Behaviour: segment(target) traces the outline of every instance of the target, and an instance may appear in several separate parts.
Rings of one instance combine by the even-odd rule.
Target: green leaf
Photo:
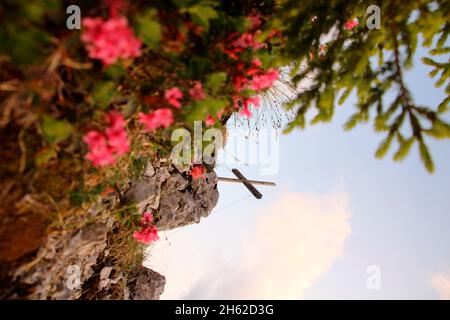
[[[338,101],[338,104],[341,105],[343,104],[353,90],[353,87],[347,87],[349,88],[345,89]]]
[[[112,81],[104,81],[106,82],[101,82],[95,85],[93,92],[92,97],[95,103],[100,107],[104,109],[108,107],[116,92],[116,86],[114,82]]]
[[[71,125],[67,122],[63,120],[57,120],[49,116],[44,116],[42,126],[42,131],[44,136],[49,143],[56,144],[68,138],[71,134],[73,130]]]
[[[391,132],[386,139],[383,140],[376,151],[375,156],[375,157],[380,159],[383,158],[389,149],[393,139],[395,133]]]
[[[161,27],[157,17],[157,12],[154,8],[142,15],[137,18],[137,34],[149,48],[154,49],[158,49],[161,37]]]
[[[189,6],[191,2],[191,0],[174,0],[172,1],[178,8],[182,9],[185,8]]]
[[[431,156],[427,147],[423,141],[424,140],[419,140],[419,150],[421,159],[425,167],[430,173],[434,172],[434,164],[432,160]]]
[[[50,48],[50,38],[48,34],[42,30],[31,27],[29,28],[9,23],[2,23],[0,30],[0,53],[6,53],[11,57],[14,62],[24,66],[32,64],[39,64],[43,58],[43,54]]]
[[[351,130],[352,129],[357,125],[360,120],[360,115],[359,113],[355,113],[350,117],[344,125],[344,130],[347,131]]]
[[[448,111],[448,106],[450,102],[450,96],[448,97],[446,97],[438,106],[438,112],[444,113],[444,112]]]
[[[425,130],[425,133],[437,139],[441,139],[450,138],[450,125],[437,120],[435,121],[434,121],[432,126],[430,130]]]
[[[318,105],[320,109],[324,110],[332,110],[334,106],[334,102],[335,94],[333,89],[329,87],[327,87],[325,91],[321,93],[320,98],[319,102],[318,100]]]
[[[399,161],[403,160],[410,151],[411,148],[414,143],[415,140],[414,137],[411,137],[411,138],[401,143],[399,148],[395,154],[394,154],[393,158],[395,161]]]
[[[225,99],[216,99],[209,97],[205,98],[205,99],[197,101],[192,105],[192,109],[189,114],[187,118],[187,122],[199,121],[203,121],[208,114],[215,115],[219,111],[229,105],[229,101]]]
[[[209,110],[211,114],[215,114],[222,109],[226,107],[229,103],[230,102],[226,99],[217,99],[208,97],[205,99],[197,102],[201,105],[204,106]]]
[[[57,154],[56,150],[52,147],[50,147],[42,150],[36,154],[35,161],[37,166],[42,166],[48,163],[51,159],[56,158]]]
[[[207,86],[211,91],[214,95],[217,91],[223,84],[227,80],[227,76],[225,72],[217,72],[210,75],[207,80]]]
[[[436,48],[429,51],[431,55],[435,56],[436,55],[441,55],[445,54],[450,53],[450,47],[446,47],[442,48]]]
[[[126,73],[126,69],[120,64],[114,64],[110,66],[105,70],[105,73],[108,77],[112,79],[117,80],[124,76]]]
[[[190,14],[193,22],[203,27],[207,30],[209,29],[209,20],[217,18],[218,16],[217,12],[212,8],[208,6],[197,5],[187,9],[187,10]]]
[[[243,33],[249,28],[250,22],[247,18],[243,16],[238,16],[240,17],[230,18],[231,22],[232,20],[233,25],[235,28],[239,33]]]
[[[424,57],[420,60],[422,60],[422,64],[423,63],[430,66],[435,66],[435,67],[439,65],[432,59],[428,57]]]

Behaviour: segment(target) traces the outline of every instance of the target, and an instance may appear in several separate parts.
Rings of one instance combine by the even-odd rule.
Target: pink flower
[[[144,244],[149,244],[159,239],[157,227],[154,226],[143,229],[139,230],[141,231],[136,231],[133,233],[133,237],[138,241]]]
[[[148,211],[143,214],[141,222],[145,224],[150,224],[153,220],[153,216],[151,212]]]
[[[252,115],[251,111],[249,109],[248,105],[244,105],[242,109],[239,113],[241,116],[247,116],[245,117],[250,118]]]
[[[205,123],[207,126],[211,126],[214,125],[215,121],[215,120],[212,116],[208,114],[205,119]]]
[[[195,165],[191,168],[190,173],[193,179],[198,179],[203,178],[201,179],[205,178],[205,169],[203,165]]]
[[[95,151],[93,151],[86,154],[85,159],[90,160],[95,167],[102,167],[114,164],[116,160],[113,156],[111,152],[108,150],[101,151],[98,149]]]
[[[257,91],[269,88],[272,86],[273,82],[277,80],[279,78],[279,74],[278,70],[271,68],[265,74],[255,75],[252,80],[250,86],[251,89]]]
[[[233,78],[233,84],[236,91],[240,91],[248,84],[249,80],[245,77],[241,75],[238,75]]]
[[[157,228],[155,226],[137,231],[133,232],[133,237],[138,241],[144,244],[149,244],[159,239],[158,232]]]
[[[344,23],[344,29],[349,30],[351,30],[359,24],[357,20],[355,19],[351,20],[349,20]]]
[[[260,43],[255,39],[253,34],[249,33],[243,33],[235,40],[230,44],[235,47],[246,48],[251,48],[258,49],[262,47],[262,44]]]
[[[270,79],[269,80],[273,82],[277,80],[278,80],[279,76],[279,71],[275,69],[271,68],[266,72],[266,76]]]
[[[246,70],[246,74],[249,76],[252,76],[260,72],[261,72],[261,66],[262,64],[259,58],[258,57],[253,59],[251,65],[247,71]]]
[[[173,115],[172,111],[168,108],[161,108],[156,110],[149,114],[139,113],[139,119],[140,123],[144,125],[148,131],[153,131],[161,127],[166,128],[170,126],[174,121]]]
[[[183,94],[182,91],[177,87],[173,87],[173,88],[166,90],[164,95],[166,99],[172,106],[176,108],[180,108],[181,106],[181,102],[179,101],[183,98]]]
[[[100,133],[96,131],[89,131],[82,140],[87,144],[89,148],[89,152],[86,154],[85,158],[93,163],[93,165],[97,167],[101,167],[113,164],[115,161],[111,148],[108,147],[106,138]]]
[[[258,67],[258,68],[262,66],[262,63],[260,59],[258,58],[260,57],[257,57],[253,59],[251,63],[252,63],[253,66]]]
[[[111,111],[107,116],[107,120],[109,123],[111,128],[116,128],[114,129],[120,128],[124,128],[126,125],[123,115],[116,111]]]
[[[100,148],[106,145],[106,138],[100,132],[93,130],[88,132],[87,132],[83,138],[83,141],[91,148]]]
[[[197,81],[196,81],[192,89],[189,90],[190,96],[195,100],[201,100],[205,98],[205,96],[206,96],[201,83]]]
[[[83,141],[88,145],[89,151],[86,155],[86,159],[91,161],[94,166],[100,167],[114,164],[116,160],[116,156],[120,156],[128,152],[130,148],[127,133],[125,129],[126,123],[122,115],[118,112],[112,111],[107,117],[110,126],[105,130],[105,134],[98,131],[90,131],[83,137]]]
[[[250,28],[253,29],[259,27],[261,24],[261,20],[259,15],[252,15],[254,16],[249,16],[248,18],[250,22]]]
[[[242,108],[239,113],[241,116],[245,116],[248,118],[249,118],[253,115],[252,114],[249,107],[252,105],[256,108],[260,106],[260,100],[258,96],[254,96],[254,97],[247,98],[243,98],[242,101]]]
[[[100,59],[106,66],[114,63],[120,58],[125,58],[123,59],[138,57],[140,54],[141,41],[135,37],[131,28],[129,27],[127,18],[119,16],[111,18],[108,20],[104,20],[101,18],[85,18],[82,20],[83,28],[81,39],[85,44],[89,57],[93,59]]]
[[[122,155],[126,153],[130,150],[130,147],[126,131],[122,128],[107,128],[105,131],[107,139],[108,139],[108,143],[112,150],[112,152],[116,153],[118,156]]]
[[[239,60],[239,56],[237,54],[241,52],[242,50],[239,48],[234,48],[228,49],[226,48],[222,50],[223,52],[224,53],[228,55],[231,59],[235,60]]]
[[[260,105],[260,100],[258,96],[252,96],[254,97],[247,98],[244,102],[244,106],[247,106],[251,104],[252,105],[255,107],[259,107]]]
[[[267,37],[269,39],[271,39],[275,37],[281,37],[282,35],[281,31],[278,29],[272,29],[269,33]]]
[[[158,232],[158,230],[156,226],[150,226],[153,221],[153,216],[151,212],[147,212],[145,213],[144,213],[141,219],[140,224],[141,229],[140,230],[133,233],[133,237],[138,241],[145,244],[149,244],[159,239]]]
[[[127,133],[125,129],[126,123],[123,116],[119,112],[113,111],[108,114],[107,118],[109,122],[110,127],[105,130],[106,138],[107,136],[109,146],[111,147],[113,153],[117,154],[119,156],[124,154],[128,152],[130,148],[130,145],[128,139]]]

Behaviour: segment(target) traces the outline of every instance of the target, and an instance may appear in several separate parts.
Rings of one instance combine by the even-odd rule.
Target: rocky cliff
[[[119,203],[137,204],[139,215],[148,210],[155,212],[155,219],[159,230],[168,230],[199,222],[202,217],[207,217],[217,203],[219,195],[217,188],[217,177],[214,171],[207,172],[204,179],[192,180],[185,170],[174,166],[165,161],[157,161],[148,165],[142,177],[128,183],[121,197],[112,196],[104,198],[89,209],[86,215],[72,218],[68,223],[79,226],[71,231],[48,235],[33,257],[17,268],[11,270],[8,292],[4,292],[2,298],[53,299],[158,299],[164,290],[165,280],[164,276],[142,266],[140,261],[133,263],[126,269],[119,265],[117,259],[117,243],[122,241],[120,226],[112,213]],[[126,251],[128,246],[135,246],[136,244],[120,244]]]

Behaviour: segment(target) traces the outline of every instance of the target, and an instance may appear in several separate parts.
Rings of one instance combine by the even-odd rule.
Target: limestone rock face
[[[91,207],[83,218],[74,216],[72,220],[66,222],[78,226],[69,232],[60,232],[49,234],[37,252],[36,257],[15,270],[12,278],[16,286],[25,289],[0,296],[9,299],[118,299],[149,300],[158,299],[163,292],[165,284],[165,277],[143,266],[135,267],[125,275],[118,267],[111,255],[109,246],[112,238],[119,228],[119,224],[110,213],[117,205],[118,197],[103,200]],[[218,202],[217,177],[214,171],[205,174],[205,179],[193,180],[185,170],[165,163],[157,162],[148,166],[142,178],[129,184],[122,201],[136,203],[141,213],[147,210],[153,211],[159,230],[168,230],[199,222],[202,217],[207,217]]]
[[[214,171],[205,174],[205,179],[201,179],[193,180],[186,172],[176,168],[175,166],[163,166],[148,164],[152,168],[147,168],[146,172],[150,172],[152,175],[146,175],[140,180],[133,183],[125,195],[126,201],[136,202],[141,213],[146,210],[150,210],[154,211],[158,229],[163,230],[168,230],[188,225],[194,223],[199,223],[201,218],[209,215],[218,202],[219,194],[217,187],[217,177]]]
[[[69,232],[55,232],[48,235],[33,260],[20,266],[11,277],[17,285],[27,289],[22,294],[14,293],[4,298],[15,299],[78,299],[81,295],[83,284],[95,274],[98,263],[105,255],[108,238],[108,233],[112,228],[114,221],[114,217],[100,217],[99,205],[94,205],[88,212],[86,218],[96,220],[96,222],[83,225],[75,215],[67,222],[81,225]]]
[[[132,277],[133,281],[129,282],[128,286],[129,290],[129,298],[132,300],[157,300],[163,292],[166,282],[165,277],[156,272],[152,270],[143,268],[140,272]]]

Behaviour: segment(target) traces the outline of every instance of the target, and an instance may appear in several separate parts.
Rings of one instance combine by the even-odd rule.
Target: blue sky
[[[374,133],[371,122],[358,126],[350,132],[344,132],[342,126],[353,111],[354,97],[350,97],[344,105],[336,108],[335,119],[329,124],[322,124],[279,137],[279,169],[276,174],[262,177],[259,165],[227,164],[228,167],[237,167],[250,179],[263,179],[277,182],[277,188],[259,187],[264,196],[260,201],[248,196],[248,192],[242,185],[219,183],[219,190],[221,195],[217,207],[210,216],[199,224],[167,233],[171,246],[165,240],[158,243],[150,251],[152,256],[148,264],[167,276],[166,292],[161,298],[230,298],[249,297],[273,275],[273,285],[266,284],[268,297],[277,298],[336,299],[372,299],[376,298],[425,299],[439,298],[438,292],[431,282],[432,275],[440,274],[450,278],[450,141],[428,141],[437,171],[431,175],[423,169],[416,146],[401,164],[390,160],[394,149],[382,160],[375,159],[374,153],[384,135]],[[414,68],[406,74],[414,100],[423,105],[435,106],[444,98],[443,90],[434,88],[434,83],[427,75],[429,69],[418,61],[426,51],[419,50]],[[367,275],[366,270],[369,265],[379,266],[380,272],[380,290],[369,290],[366,285]],[[287,279],[279,278],[278,267],[294,282],[298,280],[298,292],[294,284],[287,293],[275,286]],[[285,209],[288,213],[277,212],[277,208],[284,201],[295,204]],[[298,223],[298,228],[290,225],[290,221],[277,221],[277,213],[282,217],[294,217],[292,223]],[[223,165],[216,170],[220,176],[233,176]],[[276,224],[273,234],[259,220]],[[331,199],[336,199],[335,204],[323,209],[317,207]],[[270,247],[271,236],[283,248]],[[283,261],[283,265],[271,264],[271,258]],[[227,152],[233,152],[234,146],[229,143],[226,147]],[[266,230],[269,240],[265,240],[260,230]],[[328,235],[332,238],[328,243],[322,239]],[[264,251],[257,247],[258,243],[264,243]],[[291,234],[283,235],[284,226]],[[288,201],[285,195],[293,195]]]

